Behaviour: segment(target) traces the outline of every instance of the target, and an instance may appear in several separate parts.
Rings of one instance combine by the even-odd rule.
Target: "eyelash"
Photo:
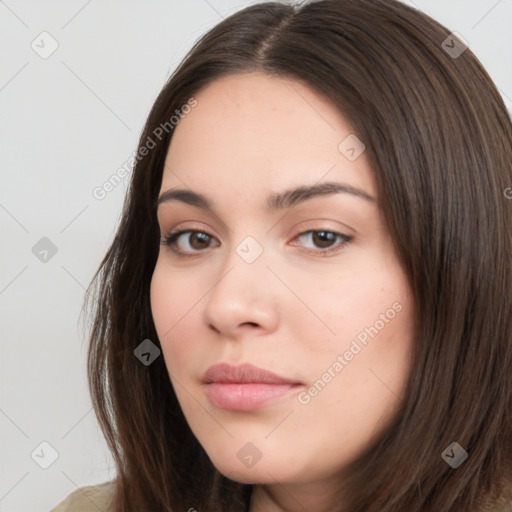
[[[332,253],[338,252],[344,249],[352,241],[353,237],[345,234],[330,230],[324,229],[317,229],[313,230],[307,230],[298,234],[295,238],[299,238],[304,235],[311,233],[326,233],[333,234],[344,242],[332,248],[316,250],[312,249],[306,249],[305,252],[309,254],[313,254],[319,256],[327,256]],[[214,237],[205,231],[190,229],[183,229],[172,232],[160,242],[162,243],[160,244],[168,247],[181,257],[192,257],[204,251],[195,251],[191,254],[187,253],[176,248],[176,241],[182,234],[189,233],[198,233],[203,234],[212,239]]]

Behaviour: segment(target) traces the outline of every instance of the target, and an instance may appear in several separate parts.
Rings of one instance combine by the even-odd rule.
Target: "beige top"
[[[105,482],[105,483],[97,485],[83,487],[73,492],[54,508],[49,512],[111,512],[110,503],[114,490],[114,482]]]
[[[106,482],[102,484],[80,488],[73,492],[58,505],[49,512],[113,512],[110,507],[110,503],[114,490],[114,482]],[[497,512],[512,512],[512,503],[507,503],[501,500],[495,510]]]

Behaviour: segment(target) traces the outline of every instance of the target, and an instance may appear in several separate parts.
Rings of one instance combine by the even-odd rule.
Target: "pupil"
[[[320,240],[318,244],[321,247],[328,247],[329,245],[332,241],[334,234],[334,233],[327,232],[323,231],[321,231],[313,233],[315,240],[314,239],[315,244],[319,238]]]
[[[199,241],[204,243],[202,245],[204,245],[205,240],[207,244],[208,235],[207,235],[203,233],[193,233],[192,239],[191,242],[191,246],[194,247],[194,245],[193,240],[197,238],[202,240]],[[197,244],[201,247],[201,243]]]

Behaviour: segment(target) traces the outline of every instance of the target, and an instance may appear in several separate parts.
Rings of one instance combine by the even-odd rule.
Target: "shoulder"
[[[83,487],[78,489],[70,494],[54,508],[49,512],[111,512],[110,504],[114,494],[115,486],[115,480],[101,484]]]
[[[511,512],[512,510],[512,501],[506,500],[500,500],[497,504],[497,509],[496,507],[495,512]]]

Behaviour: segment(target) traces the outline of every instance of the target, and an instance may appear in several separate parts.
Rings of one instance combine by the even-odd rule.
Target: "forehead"
[[[315,183],[322,179],[342,181],[363,189],[371,195],[376,196],[373,179],[364,153],[354,161],[349,161],[339,150],[338,145],[352,133],[352,128],[333,104],[325,97],[303,82],[289,78],[272,77],[259,73],[231,75],[218,79],[195,95],[197,105],[180,120],[174,131],[166,158],[162,182],[162,190],[185,185],[195,190],[240,193],[249,199],[261,190],[281,190],[293,184]]]

